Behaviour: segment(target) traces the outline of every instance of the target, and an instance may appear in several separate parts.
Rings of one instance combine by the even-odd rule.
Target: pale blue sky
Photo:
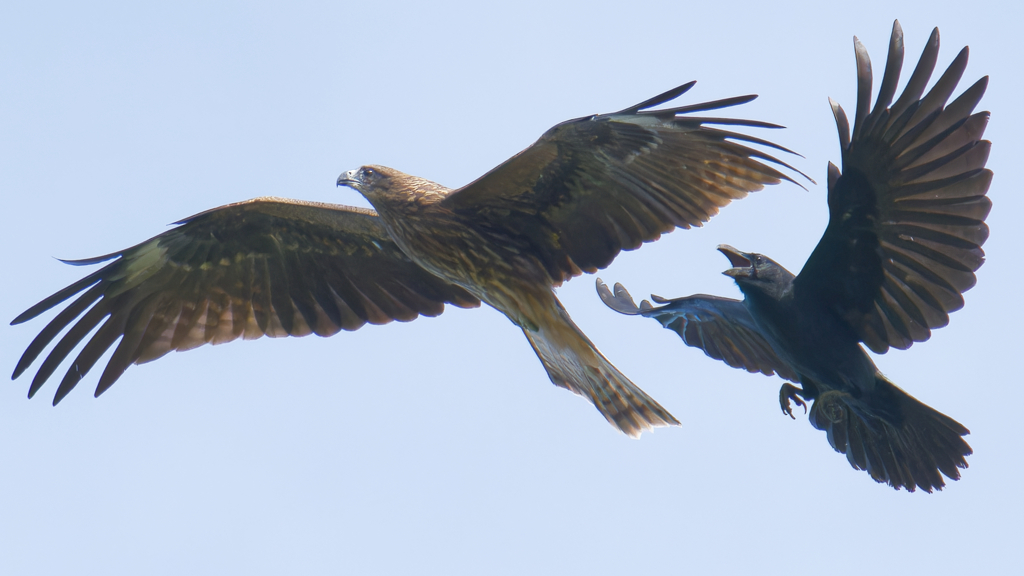
[[[971,469],[939,495],[898,493],[853,470],[801,416],[794,422],[779,413],[777,379],[748,374],[707,358],[649,320],[621,317],[599,303],[592,275],[575,279],[558,291],[570,314],[611,361],[684,423],[633,441],[613,430],[587,402],[551,385],[521,332],[493,309],[449,310],[443,316],[319,338],[264,340],[197,349],[132,368],[101,399],[93,399],[94,372],[57,409],[50,406],[56,381],[26,401],[30,375],[0,388],[0,574],[557,574],[688,573],[701,574],[1004,573],[1017,563],[1022,531],[1020,406],[1024,405],[1019,366],[1021,313],[1000,303],[1018,299],[1024,206],[1015,180],[1022,131],[1019,29],[1023,9],[1011,2],[665,2],[629,5],[606,2],[429,3],[243,2],[6,3],[0,9],[0,180],[4,197],[2,319],[7,320],[88,272],[51,258],[83,258],[122,249],[165,230],[165,224],[212,207],[265,194],[365,206],[356,193],[333,186],[338,173],[365,163],[384,164],[452,186],[463,185],[526,146],[559,120],[623,108],[691,79],[699,82],[683,103],[754,93],[762,96],[733,114],[787,125],[787,130],[761,134],[804,154],[793,163],[823,184],[826,162],[840,158],[827,96],[853,109],[856,81],[851,37],[858,34],[881,70],[894,17],[906,32],[907,66],[914,64],[933,25],[942,29],[941,68],[966,44],[972,49],[963,88],[986,73],[993,77],[981,108],[991,110],[992,231],[978,285],[966,295],[967,306],[928,342],[878,358],[879,367],[902,388],[971,428]],[[600,277],[625,283],[635,295],[737,294],[717,243],[768,254],[798,270],[828,221],[824,186],[782,185],[730,206],[704,229],[676,233],[621,257]],[[44,321],[0,329],[0,367],[9,371]]]

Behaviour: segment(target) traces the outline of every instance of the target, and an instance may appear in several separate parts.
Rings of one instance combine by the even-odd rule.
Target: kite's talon
[[[783,412],[795,420],[791,406],[790,399],[798,405],[804,408],[805,414],[807,413],[807,405],[801,397],[803,394],[803,390],[789,383],[784,383],[780,390],[779,398],[781,407]]]

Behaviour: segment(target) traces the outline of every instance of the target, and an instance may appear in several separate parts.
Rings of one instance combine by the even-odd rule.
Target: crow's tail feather
[[[865,470],[877,482],[886,483],[896,489],[905,488],[912,493],[917,487],[930,493],[934,490],[941,490],[945,485],[942,475],[954,480],[960,479],[959,469],[967,468],[966,456],[972,455],[972,450],[963,437],[970,431],[954,420],[917,400],[878,374],[875,385],[884,388],[895,400],[900,418],[898,423],[891,423],[890,419],[872,415],[848,394],[836,391],[824,392],[815,401],[808,419],[814,427],[827,433],[829,442],[835,450],[846,455],[849,462],[856,469]]]

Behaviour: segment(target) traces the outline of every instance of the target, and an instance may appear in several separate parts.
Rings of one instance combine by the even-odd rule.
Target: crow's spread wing
[[[841,314],[871,350],[881,353],[892,347],[903,349],[929,338],[931,330],[948,324],[948,313],[963,307],[962,293],[975,285],[975,272],[985,260],[981,247],[989,233],[984,221],[992,205],[986,195],[993,173],[985,167],[991,143],[981,139],[989,117],[987,112],[972,113],[988,86],[985,76],[947,105],[967,64],[968,48],[963,49],[931,90],[921,97],[936,62],[939,44],[937,28],[933,33],[902,95],[891,105],[903,60],[903,35],[897,21],[893,29],[888,58],[877,101],[870,112],[871,68],[866,49],[855,39],[858,74],[858,96],[852,136],[844,110],[832,102],[841,141],[843,173],[830,164],[828,177],[830,222],[820,242],[795,280],[797,297],[823,303]]]
[[[724,362],[731,367],[742,369],[752,373],[759,372],[769,376],[776,374],[787,380],[799,383],[799,378],[795,370],[778,357],[767,340],[763,337],[743,303],[733,299],[704,295],[696,295],[670,300],[654,296],[655,301],[663,306],[653,307],[645,299],[638,308],[627,290],[619,282],[614,285],[614,293],[598,278],[597,291],[603,302],[612,309],[624,314],[639,315],[656,319],[666,328],[679,334],[685,344],[702,350],[710,357]]]

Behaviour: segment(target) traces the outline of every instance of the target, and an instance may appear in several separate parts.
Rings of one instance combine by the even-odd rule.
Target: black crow
[[[719,246],[733,266],[724,273],[734,278],[744,296],[744,301],[701,295],[671,300],[654,297],[657,308],[644,301],[638,309],[623,286],[616,284],[614,294],[598,279],[598,292],[606,304],[619,312],[652,317],[680,335],[684,342],[731,366],[781,377],[801,385],[784,384],[780,392],[781,409],[792,417],[791,400],[807,409],[806,400],[814,402],[808,419],[851,464],[892,487],[930,491],[945,486],[939,472],[956,481],[972,450],[962,437],[969,432],[964,426],[913,398],[882,375],[859,343],[878,353],[929,339],[931,330],[948,324],[948,314],[963,307],[962,293],[975,285],[975,272],[984,262],[983,244],[989,233],[984,221],[992,205],[986,195],[993,174],[985,166],[991,144],[981,139],[990,114],[972,113],[985,91],[988,77],[981,79],[946,106],[965,69],[969,49],[964,48],[929,92],[921,97],[935,64],[939,43],[938,29],[934,30],[916,69],[899,99],[891,105],[903,60],[903,35],[898,22],[894,23],[888,60],[875,107],[870,109],[871,65],[864,47],[855,39],[859,94],[852,135],[843,109],[832,101],[842,149],[843,172],[830,163],[828,171],[829,226],[798,276],[762,255]]]

